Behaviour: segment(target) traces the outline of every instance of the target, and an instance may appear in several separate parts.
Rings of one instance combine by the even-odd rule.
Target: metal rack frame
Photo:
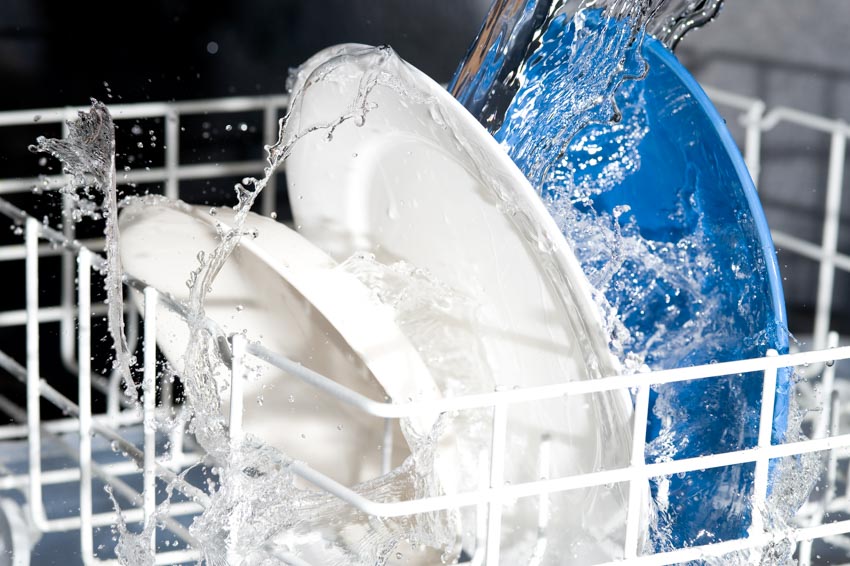
[[[624,555],[629,564],[670,564],[762,547],[777,541],[799,542],[799,563],[811,564],[811,539],[850,533],[850,520],[822,523],[827,510],[848,507],[848,494],[834,491],[838,460],[850,457],[850,434],[837,435],[837,419],[840,407],[833,392],[836,360],[850,360],[850,346],[838,347],[838,336],[829,332],[835,270],[850,271],[850,256],[837,253],[846,139],[850,133],[848,125],[786,108],[767,109],[761,101],[708,89],[712,100],[739,113],[746,132],[744,155],[757,184],[760,170],[760,147],[763,134],[784,121],[832,135],[822,243],[812,243],[782,232],[773,232],[775,242],[787,250],[820,262],[813,350],[724,363],[442,399],[398,404],[371,400],[240,335],[231,336],[226,347],[232,362],[230,433],[234,439],[241,435],[242,398],[239,394],[245,362],[253,356],[281,369],[288,375],[384,423],[416,415],[489,408],[492,412],[491,459],[478,491],[397,502],[374,502],[300,462],[290,468],[300,477],[367,514],[388,517],[471,506],[479,510],[479,530],[471,564],[498,564],[502,502],[528,496],[545,500],[552,493],[614,483],[645,484],[650,477],[752,462],[756,469],[752,527],[747,538],[639,557],[641,490],[631,488]],[[0,326],[26,327],[27,347],[25,367],[0,350],[0,367],[27,385],[27,405],[23,408],[0,396],[0,409],[25,425],[0,426],[0,439],[28,439],[29,455],[27,474],[0,475],[0,489],[18,489],[27,493],[27,519],[42,533],[80,529],[80,548],[86,564],[117,564],[115,560],[95,559],[92,544],[92,528],[115,522],[116,514],[92,512],[92,477],[99,477],[137,506],[123,512],[128,521],[147,521],[154,513],[153,485],[157,477],[173,483],[193,501],[172,504],[165,526],[190,546],[195,542],[188,530],[172,517],[195,514],[208,503],[208,494],[178,477],[177,472],[205,458],[204,454],[185,449],[182,427],[174,429],[168,452],[156,454],[156,422],[174,414],[170,395],[163,393],[159,407],[155,402],[155,378],[156,306],[159,301],[179,314],[183,307],[129,277],[125,283],[145,293],[143,410],[122,407],[116,376],[98,376],[91,371],[91,315],[104,311],[91,300],[90,275],[104,260],[92,250],[103,244],[98,241],[75,242],[71,222],[59,233],[0,198],[0,213],[24,227],[24,243],[0,247],[0,261],[25,259],[26,309],[0,313]],[[507,411],[512,404],[624,389],[637,392],[631,463],[628,467],[513,484],[503,482]],[[763,393],[757,448],[655,464],[644,463],[644,443],[649,392],[652,385],[762,371]],[[178,198],[180,180],[256,174],[265,164],[257,161],[202,165],[179,164],[179,120],[185,114],[263,111],[264,140],[270,144],[276,140],[278,113],[286,108],[287,96],[154,104],[117,105],[110,108],[116,120],[159,117],[166,119],[165,167],[125,174],[120,182],[163,182],[166,196]],[[771,459],[829,450],[827,473],[829,486],[822,498],[803,507],[794,528],[768,531],[761,514],[768,489],[768,465]],[[770,443],[776,373],[782,367],[821,369],[824,398],[832,401],[815,417],[812,439],[776,445]],[[58,321],[62,326],[61,360],[78,378],[78,403],[62,395],[39,373],[39,324]],[[72,451],[79,465],[71,469],[43,471],[41,459],[42,437],[78,432],[80,445]],[[79,482],[80,517],[48,518],[43,507],[43,485]],[[38,305],[39,258],[60,253],[63,257],[62,303],[56,307]],[[0,126],[31,124],[37,115],[44,124],[74,118],[77,109],[67,108],[0,113]],[[116,442],[131,460],[101,465],[92,459],[92,433]],[[67,181],[62,175],[43,178],[0,180],[0,195],[30,191],[35,185],[57,188]],[[159,552],[156,564],[175,564],[199,559],[197,549]],[[68,413],[70,418],[42,422],[39,407],[42,397]],[[141,449],[120,435],[122,426],[144,424],[144,442]],[[109,407],[105,415],[92,415],[91,388],[105,392]],[[145,489],[140,493],[121,478],[131,474],[142,474]],[[262,213],[269,214],[277,207],[271,190],[262,201]],[[278,555],[285,563],[304,564],[296,556]],[[816,396],[810,386],[806,394]]]

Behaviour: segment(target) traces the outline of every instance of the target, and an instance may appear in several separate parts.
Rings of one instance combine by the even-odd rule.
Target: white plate
[[[245,231],[256,231],[256,238],[245,235],[215,280],[206,302],[206,314],[228,333],[247,331],[248,337],[374,400],[419,398],[430,399],[440,395],[420,357],[396,326],[392,309],[379,303],[368,289],[353,276],[336,268],[336,262],[286,226],[251,212],[244,225]],[[245,384],[243,430],[348,486],[380,475],[383,420],[369,418],[277,369],[257,361],[264,370],[258,378]],[[180,300],[188,300],[187,274],[197,267],[198,251],[211,252],[217,243],[216,223],[232,226],[234,210],[221,207],[213,217],[208,207],[190,207],[184,203],[134,204],[124,209],[120,218],[120,252],[125,271]],[[182,318],[159,306],[157,343],[167,358],[180,372],[189,332]],[[410,451],[401,433],[396,429],[392,463],[397,466]],[[435,418],[425,416],[410,421],[420,435],[428,432]],[[224,411],[227,415],[228,377],[218,376]]]
[[[509,388],[549,384],[618,374],[619,364],[609,352],[606,333],[586,278],[560,231],[524,177],[479,123],[440,86],[387,50],[344,44],[318,53],[299,70],[283,141],[292,144],[286,168],[294,219],[302,234],[340,261],[359,251],[369,251],[385,264],[401,259],[427,271],[463,295],[476,298],[482,304],[476,320],[457,321],[474,329],[482,342],[494,383]],[[513,483],[629,465],[632,405],[627,393],[608,394],[515,405],[509,411],[508,457],[504,478]],[[552,497],[546,555],[580,563],[621,555],[628,487],[617,486],[571,491]],[[514,525],[503,535],[503,558],[527,564],[536,540],[537,500],[528,498],[505,508],[505,525]],[[550,464],[541,469],[541,445],[549,438]],[[475,446],[463,444],[462,431],[455,431],[463,455],[477,451]],[[479,477],[458,478],[464,489],[477,485]],[[361,122],[362,108],[369,109]]]

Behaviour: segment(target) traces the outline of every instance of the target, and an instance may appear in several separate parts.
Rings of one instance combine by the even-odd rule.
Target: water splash
[[[667,0],[653,19],[648,29],[652,35],[659,39],[667,48],[674,50],[687,33],[712,21],[719,13],[723,5],[723,0]]]
[[[557,155],[562,153],[570,139],[582,126],[595,122],[605,122],[618,116],[613,94],[624,81],[642,76],[644,72],[636,48],[643,40],[647,26],[665,0],[583,0],[576,2],[557,0],[498,0],[492,7],[481,31],[456,72],[449,87],[450,92],[493,133],[499,131],[519,91],[526,89],[529,79],[527,72],[529,66],[541,65],[555,72],[547,86],[570,102],[560,112],[547,115],[552,121],[554,136],[543,144],[541,155]],[[552,57],[549,61],[541,61],[541,46],[558,38],[564,23],[574,21],[578,31],[573,47],[566,41],[563,46],[573,54],[568,67]],[[599,26],[594,23],[601,18],[623,22],[620,26]],[[539,84],[530,91],[539,91],[543,86]],[[588,16],[593,20],[584,25]],[[558,78],[565,71],[567,76]]]
[[[155,566],[155,557],[151,550],[151,541],[156,525],[156,520],[149,520],[140,532],[133,532],[129,529],[120,505],[114,494],[111,485],[107,484],[104,489],[111,500],[116,514],[116,522],[113,526],[113,530],[118,536],[118,542],[115,549],[116,556],[121,564],[136,566]]]
[[[358,253],[341,263],[338,268],[354,275],[374,292],[380,302],[393,308],[398,326],[420,354],[439,390],[447,397],[452,397],[485,391],[492,391],[495,387],[484,346],[479,338],[478,329],[469,322],[479,320],[480,304],[473,298],[462,294],[441,282],[431,274],[404,261],[386,265],[376,260],[374,254]],[[489,445],[491,431],[489,410],[463,411],[443,416],[441,426],[464,433],[452,437],[457,444],[457,457],[452,467],[455,491],[473,491],[479,487],[481,464],[486,462],[487,453],[482,448]],[[476,511],[468,507],[460,510],[460,516],[456,520],[458,525],[474,525]],[[476,542],[469,531],[461,534],[461,546],[469,550]],[[509,433],[508,445],[523,440]]]
[[[114,366],[123,379],[126,392],[131,399],[136,399],[131,371],[135,361],[127,343],[124,328],[123,310],[124,306],[122,280],[123,272],[118,251],[119,233],[117,219],[118,212],[115,161],[115,130],[111,115],[103,103],[92,98],[90,111],[79,111],[77,120],[67,122],[69,136],[65,139],[49,139],[42,136],[37,139],[37,144],[30,147],[31,151],[49,153],[60,161],[65,172],[71,176],[72,182],[61,189],[62,194],[69,198],[73,206],[70,220],[78,222],[85,216],[97,218],[102,216],[105,221],[105,249],[106,253],[105,284],[108,308],[108,325],[115,351]],[[102,200],[99,206],[91,191],[91,187],[100,194]]]
[[[540,47],[517,68],[516,79],[520,85],[505,114],[505,121],[495,133],[496,139],[508,144],[508,152],[536,188],[550,181],[554,169],[561,159],[575,135],[587,125],[622,121],[622,114],[615,95],[625,80],[641,78],[648,71],[639,50],[644,36],[644,19],[651,3],[629,2],[610,6],[625,23],[618,25],[607,25],[608,14],[598,9],[577,11],[576,15],[558,14],[549,21],[539,41]],[[535,131],[524,124],[547,121],[550,134],[545,140],[534,140]],[[556,108],[545,102],[557,97],[559,102]],[[564,42],[565,36],[572,38]]]
[[[227,374],[228,362],[222,357],[220,337],[215,335],[206,324],[205,301],[219,272],[238,245],[244,234],[244,221],[257,198],[281,162],[270,151],[268,164],[263,179],[248,178],[234,187],[237,199],[233,224],[229,227],[217,226],[219,242],[213,251],[198,254],[198,266],[192,271],[187,284],[190,292],[187,306],[189,338],[183,360],[183,380],[186,405],[191,416],[188,428],[203,449],[216,462],[219,481],[211,496],[211,503],[192,524],[190,531],[200,542],[205,561],[211,565],[238,564],[248,561],[270,541],[273,535],[292,521],[292,490],[286,489],[294,484],[294,477],[288,470],[288,458],[248,438],[234,443],[229,439],[216,378]]]
[[[429,368],[441,392],[448,397],[493,390],[495,385],[488,366],[486,353],[474,326],[468,322],[479,318],[478,312],[481,307],[473,297],[465,296],[438,280],[431,274],[403,261],[388,266],[377,261],[374,254],[358,253],[341,263],[338,269],[352,274],[373,291],[380,302],[392,308],[400,328],[411,341]]]
[[[589,90],[587,102],[601,109],[611,104],[612,94],[619,84],[630,77],[622,73],[624,60],[630,45],[641,42],[646,31],[660,40],[670,49],[674,49],[687,33],[711,21],[719,12],[723,4],[722,0],[495,0],[475,41],[457,69],[449,86],[450,92],[493,133],[500,128],[505,117],[505,111],[524,84],[523,68],[540,46],[541,37],[549,23],[559,17],[570,19],[594,11],[627,24],[625,33],[614,43],[605,46],[614,66],[601,69],[608,85],[604,87],[608,95],[600,98],[597,91]]]

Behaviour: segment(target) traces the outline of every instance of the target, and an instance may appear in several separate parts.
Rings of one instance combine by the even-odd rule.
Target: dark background
[[[447,81],[478,29],[490,0],[409,0],[385,1],[355,0],[255,0],[204,2],[191,0],[111,1],[3,0],[0,11],[0,110],[86,104],[89,97],[108,98],[104,83],[108,83],[115,101],[129,102],[191,99],[283,92],[289,67],[296,66],[325,46],[346,42],[392,45],[400,55],[439,81]]]

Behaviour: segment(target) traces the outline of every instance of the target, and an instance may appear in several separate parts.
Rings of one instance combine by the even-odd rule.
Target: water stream
[[[113,341],[115,355],[113,365],[123,379],[127,396],[136,399],[131,371],[131,367],[135,361],[126,341],[123,314],[124,304],[121,261],[118,252],[119,235],[117,222],[118,214],[115,161],[115,130],[111,115],[103,103],[93,100],[89,112],[79,112],[77,120],[68,122],[68,137],[64,139],[51,139],[39,137],[36,145],[30,147],[30,151],[50,153],[60,161],[66,174],[71,176],[72,182],[61,189],[61,194],[72,202],[69,221],[79,222],[86,216],[104,219],[107,263],[105,273],[108,310],[108,328]]]

